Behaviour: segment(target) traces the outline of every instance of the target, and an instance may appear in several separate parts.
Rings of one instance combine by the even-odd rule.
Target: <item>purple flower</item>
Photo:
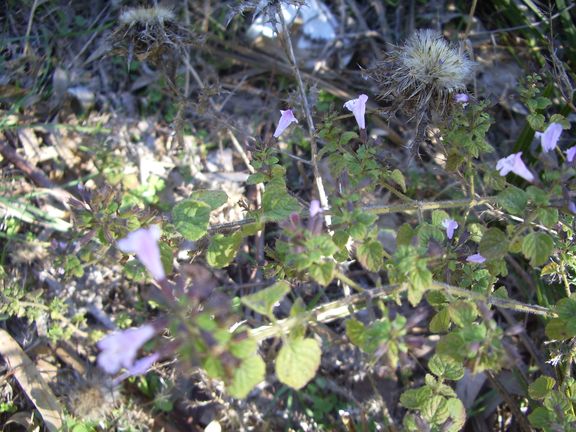
[[[529,170],[524,163],[521,158],[522,152],[518,152],[509,156],[505,158],[500,159],[497,163],[496,168],[499,172],[501,176],[506,176],[509,172],[513,172],[519,176],[530,182],[534,181],[534,176]]]
[[[576,146],[574,146],[566,150],[567,161],[570,163],[573,162],[574,159],[576,155]]]
[[[558,123],[551,123],[546,129],[540,136],[542,148],[544,152],[548,152],[554,149],[558,142],[563,129],[562,125]]]
[[[156,225],[151,225],[148,229],[142,228],[130,233],[126,238],[117,241],[117,247],[122,251],[126,253],[135,253],[137,257],[146,268],[153,278],[159,281],[165,279],[165,272],[161,261],[160,250],[158,244],[160,237],[160,228]]]
[[[353,113],[354,116],[360,129],[365,129],[365,119],[366,103],[368,99],[368,95],[362,94],[356,99],[350,100],[345,103],[343,106]]]
[[[136,376],[145,374],[151,367],[152,365],[160,359],[160,354],[157,352],[142,358],[134,362],[134,363],[130,368],[115,379],[114,382],[115,385],[132,376]]]
[[[320,207],[320,202],[317,200],[312,200],[310,203],[309,211],[310,217],[313,217],[318,214],[322,212],[321,205]]]
[[[103,370],[110,374],[116,373],[123,367],[129,370],[136,365],[134,363],[136,358],[137,352],[144,344],[156,334],[155,326],[147,324],[140,327],[113,333],[100,340],[97,345],[101,351],[98,356],[97,363]]]
[[[480,264],[486,261],[486,258],[481,255],[482,254],[477,253],[467,257],[466,260],[467,262],[476,263]]]
[[[454,234],[455,229],[457,229],[459,225],[458,224],[455,220],[451,219],[447,218],[449,219],[445,219],[442,223],[442,225],[446,230],[446,232],[448,239],[452,239]]]
[[[568,207],[569,211],[576,215],[576,205],[572,200],[568,205]]]
[[[455,102],[463,104],[465,104],[469,102],[469,97],[467,94],[463,93],[457,93],[454,97]]]
[[[295,117],[291,109],[286,110],[280,110],[281,114],[281,117],[279,121],[276,129],[274,133],[274,138],[278,138],[290,124],[294,122],[298,123],[298,121]]]

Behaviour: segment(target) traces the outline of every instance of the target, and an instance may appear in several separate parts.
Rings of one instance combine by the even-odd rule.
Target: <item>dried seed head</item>
[[[392,113],[400,110],[409,115],[417,117],[418,121],[427,117],[431,112],[444,113],[447,106],[453,102],[453,95],[464,90],[474,68],[474,62],[470,61],[460,50],[450,44],[438,32],[428,29],[418,31],[407,40],[404,45],[395,49],[386,55],[385,59],[368,71],[368,76],[377,82],[380,88],[380,99],[391,103],[389,109]]]
[[[130,26],[137,24],[151,24],[155,22],[174,21],[175,17],[173,11],[163,6],[159,5],[154,7],[141,7],[128,9],[122,12],[118,20],[123,24]]]

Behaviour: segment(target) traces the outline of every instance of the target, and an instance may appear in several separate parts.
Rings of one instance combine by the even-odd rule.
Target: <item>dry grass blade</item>
[[[0,353],[7,363],[21,387],[35,406],[43,419],[46,427],[50,432],[62,430],[63,426],[62,416],[62,409],[58,401],[53,393],[46,383],[38,370],[30,359],[15,340],[4,330],[0,328]]]

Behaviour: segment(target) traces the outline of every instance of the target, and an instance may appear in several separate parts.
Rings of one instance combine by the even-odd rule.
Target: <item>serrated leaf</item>
[[[339,146],[345,146],[350,140],[358,138],[358,134],[355,132],[351,131],[347,131],[342,134],[339,140]]]
[[[401,225],[397,232],[396,237],[396,241],[397,247],[404,246],[408,246],[412,243],[412,239],[413,239],[415,235],[415,231],[409,224],[405,223],[406,224]]]
[[[398,169],[394,169],[390,174],[390,178],[398,185],[399,185],[404,193],[406,192],[406,184],[405,177],[402,172]]]
[[[432,224],[436,226],[442,226],[444,220],[449,219],[450,219],[450,217],[446,211],[442,210],[434,210],[432,213],[431,220],[432,218]]]
[[[327,286],[332,280],[334,276],[335,262],[331,261],[327,261],[323,262],[310,264],[309,271],[310,277],[323,286]]]
[[[214,268],[222,268],[228,266],[236,256],[239,247],[243,237],[238,233],[226,236],[219,233],[212,237],[210,244],[206,253],[206,259],[209,265]]]
[[[450,414],[448,409],[447,402],[446,398],[436,395],[424,401],[421,410],[421,414],[424,419],[431,423],[435,425],[440,425],[448,419]]]
[[[234,369],[234,374],[232,382],[228,388],[228,393],[233,397],[241,399],[245,398],[255,386],[265,379],[265,363],[257,353],[249,357],[244,358],[238,367]]]
[[[402,393],[400,400],[400,404],[405,408],[414,410],[421,409],[426,401],[432,397],[432,390],[428,387],[421,387],[417,389],[410,389]]]
[[[540,429],[547,430],[551,427],[555,420],[555,415],[551,412],[542,407],[537,407],[528,417],[529,420],[532,426]]]
[[[531,398],[538,400],[544,399],[548,394],[555,386],[556,382],[553,378],[546,376],[541,376],[530,384],[528,388],[528,393]]]
[[[448,331],[450,327],[451,322],[449,312],[447,307],[440,310],[431,320],[429,326],[430,331],[434,333],[444,333]]]
[[[478,315],[477,309],[475,305],[469,302],[461,300],[451,303],[448,308],[451,319],[454,323],[461,327],[464,327],[475,321]]]
[[[172,211],[173,222],[176,229],[185,239],[193,241],[197,240],[204,236],[207,232],[211,208],[209,205],[201,201],[187,199],[176,204]]]
[[[227,203],[228,197],[226,193],[222,191],[216,190],[199,190],[193,192],[190,197],[190,199],[203,202],[210,206],[211,209],[214,210],[223,205]]]
[[[432,283],[432,273],[427,269],[425,260],[419,260],[413,270],[408,274],[408,278],[410,285],[407,296],[409,301],[412,306],[415,306],[420,303],[423,295],[429,288]]]
[[[438,377],[448,380],[456,381],[461,379],[464,375],[464,369],[462,364],[451,357],[435,354],[428,363],[428,367],[432,373]]]
[[[295,339],[289,339],[281,348],[276,359],[275,366],[276,374],[280,382],[285,384],[294,389],[298,390],[302,388],[312,379],[313,379],[320,364],[321,356],[321,349],[318,343],[315,339],[307,338],[297,338]]]
[[[466,410],[463,404],[460,399],[456,398],[452,398],[447,401],[447,407],[450,415],[451,423],[446,432],[457,432],[461,431],[466,421]]]
[[[522,251],[525,257],[530,260],[530,264],[533,266],[539,266],[546,263],[554,248],[554,243],[552,238],[548,234],[541,232],[533,232],[524,237],[522,244]]]
[[[551,228],[557,224],[559,216],[558,209],[554,208],[539,208],[537,211],[539,221],[545,226]]]
[[[285,281],[279,281],[271,286],[252,294],[242,297],[241,300],[242,304],[243,304],[256,312],[269,317],[272,316],[272,312],[274,305],[281,301],[290,290],[290,285]]]
[[[384,256],[384,251],[382,245],[379,241],[375,240],[370,240],[366,242],[359,245],[357,249],[357,257],[363,267],[370,271],[375,272],[381,270],[383,264]]]
[[[361,322],[355,319],[349,319],[345,321],[346,334],[351,343],[355,345],[360,348],[364,347],[366,336],[366,329],[365,325]]]
[[[255,185],[261,183],[263,183],[269,180],[269,178],[266,174],[259,172],[252,174],[247,178],[246,183],[246,184],[251,185]]]
[[[493,259],[499,259],[505,257],[508,251],[508,239],[504,232],[497,228],[493,227],[488,229],[483,235],[479,245],[479,253],[488,260]]]
[[[528,202],[528,198],[527,194],[523,190],[513,186],[508,186],[507,188],[499,193],[497,197],[498,203],[508,212],[515,215],[523,214],[525,209]]]
[[[542,130],[544,129],[545,119],[544,115],[538,113],[534,113],[526,116],[526,118],[531,128],[537,131]]]
[[[257,352],[258,345],[255,339],[248,336],[243,339],[239,340],[232,340],[229,346],[229,350],[232,355],[239,359],[243,359],[253,355]]]
[[[263,219],[267,221],[272,221],[277,222],[285,220],[293,213],[300,213],[300,206],[296,198],[290,195],[285,191],[272,188],[267,188],[262,197],[262,201]]]
[[[555,306],[555,310],[558,314],[558,318],[565,320],[570,320],[576,318],[576,298],[571,297],[569,298],[564,298],[557,302]]]

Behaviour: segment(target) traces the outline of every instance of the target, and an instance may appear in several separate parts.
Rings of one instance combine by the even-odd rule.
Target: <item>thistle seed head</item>
[[[122,12],[119,18],[120,23],[130,26],[137,24],[152,24],[156,22],[175,21],[175,16],[173,11],[163,6],[159,5],[154,7],[142,7],[126,9],[126,10]]]
[[[417,117],[419,121],[425,119],[432,112],[444,113],[447,106],[453,102],[453,95],[464,90],[467,82],[471,77],[475,63],[469,60],[466,55],[443,38],[438,32],[427,29],[418,31],[407,40],[403,46],[397,47],[385,56],[384,60],[368,71],[368,76],[376,81],[380,91],[379,98],[391,104],[388,111],[395,112],[399,110],[409,115]]]

